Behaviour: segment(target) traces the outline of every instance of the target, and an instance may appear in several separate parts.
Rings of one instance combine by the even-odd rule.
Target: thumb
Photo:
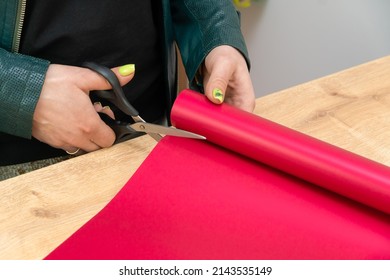
[[[226,90],[228,86],[229,80],[232,74],[232,67],[225,67],[224,63],[223,63],[213,65],[208,78],[206,81],[205,94],[208,98],[208,99],[214,103],[219,104],[223,103],[225,96]]]
[[[85,68],[88,71],[84,77],[86,79],[82,79],[85,81],[84,88],[87,90],[108,90],[112,88],[110,84],[103,76],[96,72],[92,70]],[[111,68],[113,72],[117,77],[121,85],[122,86],[126,84],[131,81],[134,76],[135,72],[135,64],[127,64],[122,66]]]
[[[134,76],[135,72],[135,64],[127,64],[122,66],[113,68],[111,69],[115,74],[118,78],[119,81],[121,85],[122,86],[126,84],[130,81],[131,81]]]

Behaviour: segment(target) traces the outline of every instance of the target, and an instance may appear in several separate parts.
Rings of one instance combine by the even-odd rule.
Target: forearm
[[[48,61],[28,56],[8,52],[0,48],[0,131],[21,137],[30,138],[32,129],[32,120],[34,112],[42,87],[47,69],[49,65]]]

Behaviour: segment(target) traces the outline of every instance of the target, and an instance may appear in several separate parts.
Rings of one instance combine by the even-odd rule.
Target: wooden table
[[[26,174],[0,182],[0,259],[42,259],[106,205],[125,184],[156,144],[150,137],[144,136],[112,147],[72,159]],[[390,55],[365,64],[266,96],[258,99],[255,113],[269,119],[390,166]]]

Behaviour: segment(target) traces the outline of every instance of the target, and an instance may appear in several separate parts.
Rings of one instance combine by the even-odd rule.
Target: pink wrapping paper
[[[265,120],[233,109],[226,104],[221,107],[212,105],[203,96],[187,91],[179,96],[172,113],[172,121],[178,127],[203,134],[218,145],[205,141],[171,137],[164,137],[129,181],[111,202],[98,214],[49,255],[46,259],[390,259],[390,218],[382,204],[375,205],[377,197],[381,203],[386,200],[371,194],[368,200],[360,199],[358,203],[348,192],[357,181],[349,176],[338,178],[331,174],[336,186],[324,174],[331,173],[328,163],[339,164],[337,159],[331,160],[331,156],[341,156],[344,163],[351,159],[359,164],[357,169],[348,167],[352,170],[364,170],[363,176],[368,184],[366,188],[358,183],[359,193],[373,193],[368,186],[373,186],[386,196],[386,188],[379,190],[384,185],[376,185],[377,176],[386,182],[387,168],[328,145]],[[285,169],[290,168],[294,172],[300,172],[296,164],[304,168],[304,162],[322,164],[326,171],[308,166],[308,170],[324,177],[319,186],[280,170],[270,166],[277,164]],[[264,157],[267,164],[258,161],[257,157]],[[245,157],[232,150],[245,151]],[[372,182],[368,179],[378,171]],[[347,175],[346,168],[338,167]],[[301,147],[301,141],[310,147]],[[366,170],[377,166],[378,170]],[[307,176],[313,180],[317,176]],[[341,196],[338,187],[343,189]],[[248,159],[248,155],[257,160]],[[298,151],[305,152],[302,156]],[[256,151],[256,144],[260,150]]]
[[[378,163],[303,134],[260,117],[226,105],[220,106],[207,102],[206,97],[195,92],[188,90],[177,99],[172,112],[172,124],[178,128],[201,134],[206,137],[209,141],[231,150],[325,188],[382,211],[390,215],[390,168]]]

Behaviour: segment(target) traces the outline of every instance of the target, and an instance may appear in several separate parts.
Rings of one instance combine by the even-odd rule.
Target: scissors
[[[99,114],[103,121],[112,128],[116,136],[115,144],[132,138],[143,133],[147,134],[157,141],[160,141],[164,135],[168,135],[180,137],[184,137],[198,139],[207,139],[203,136],[187,131],[171,127],[149,123],[144,120],[126,98],[122,88],[118,79],[112,70],[102,65],[92,62],[85,62],[83,66],[99,74],[105,78],[112,87],[112,90],[97,90],[92,92],[97,95],[96,96],[109,101],[125,114],[132,117],[134,121],[133,124],[112,119],[108,116],[106,114],[100,113]]]

